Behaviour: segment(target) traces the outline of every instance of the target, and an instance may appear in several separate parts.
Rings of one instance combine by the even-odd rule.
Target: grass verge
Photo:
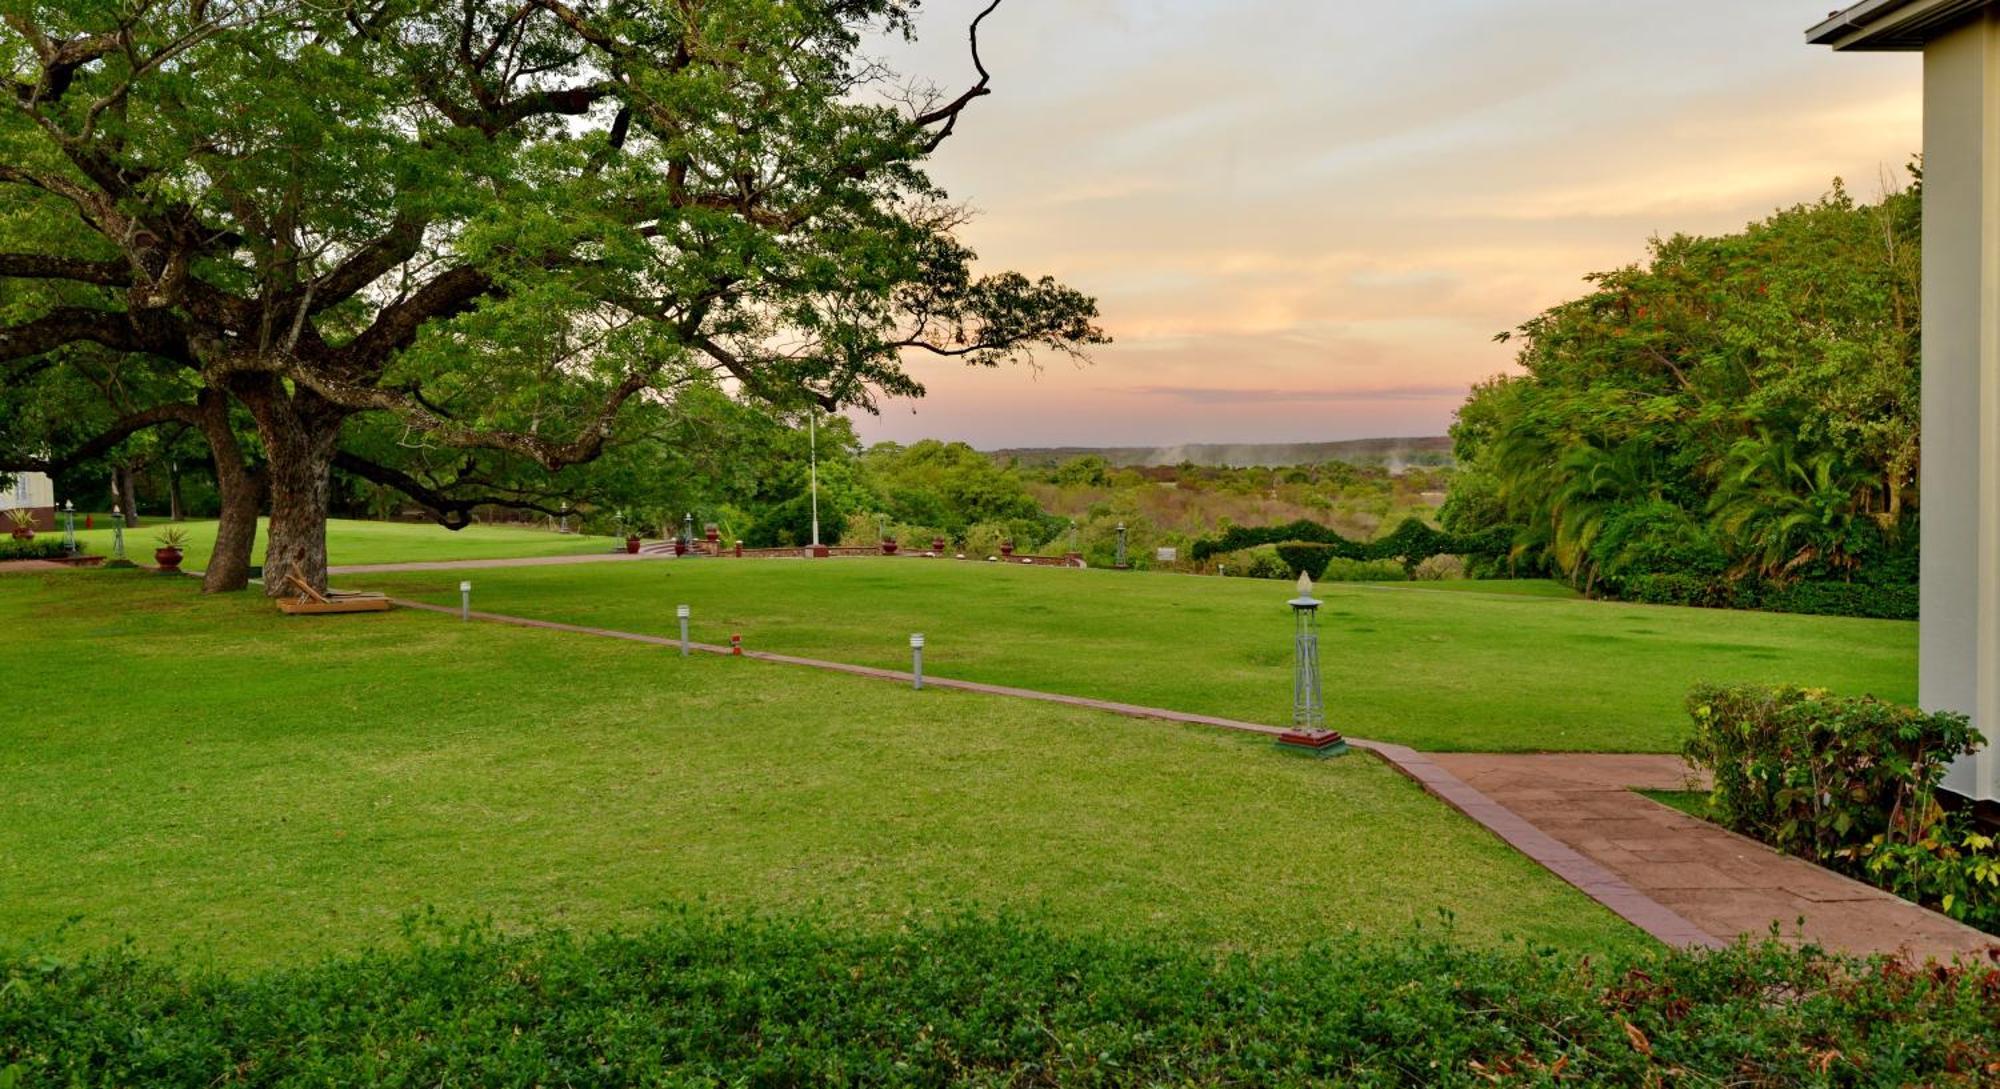
[[[283,961],[380,942],[409,913],[429,908],[505,928],[643,926],[667,904],[699,901],[727,909],[807,912],[833,921],[876,926],[973,908],[1028,912],[1066,931],[1164,936],[1218,949],[1274,951],[1348,929],[1396,935],[1449,914],[1464,940],[1494,944],[1511,935],[1572,950],[1616,950],[1645,942],[1637,932],[1365,754],[1322,763],[1282,755],[1264,740],[1020,701],[898,686],[736,659],[696,657],[615,641],[471,623],[413,611],[339,617],[287,618],[253,595],[202,598],[191,581],[102,571],[0,575],[0,668],[52,697],[0,725],[0,941],[66,951],[135,939],[142,948],[237,964]]]
[[[716,643],[742,632],[749,647],[884,667],[907,668],[909,632],[926,633],[926,670],[938,675],[1275,723],[1290,722],[1292,638],[1289,583],[916,559],[701,561],[473,572],[475,608],[662,635],[676,634],[675,605],[692,606],[696,638]],[[1916,626],[1912,623],[1616,604],[1535,596],[1421,592],[1330,584],[1322,586],[1321,660],[1329,722],[1350,734],[1438,751],[1678,752],[1686,734],[1685,696],[1693,683],[1797,683],[1902,701],[1914,700]],[[458,572],[361,576],[346,582],[456,605]]]

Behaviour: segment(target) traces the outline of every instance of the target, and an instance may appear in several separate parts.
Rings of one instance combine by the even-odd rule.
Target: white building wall
[[[44,473],[19,473],[10,487],[0,488],[0,510],[23,508],[52,508],[54,504],[54,493],[52,480]]]
[[[1990,742],[1986,750],[1955,767],[1946,785],[1963,795],[2000,800],[2000,516],[2000,10],[1990,9],[1925,47],[1923,382],[1920,701],[1925,708],[1970,714]]]

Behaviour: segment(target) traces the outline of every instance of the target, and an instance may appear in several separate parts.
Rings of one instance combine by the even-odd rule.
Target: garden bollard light
[[[742,641],[742,636],[739,634],[732,634],[730,638],[731,655],[736,656],[743,656]]]
[[[680,650],[683,657],[689,656],[690,652],[689,632],[690,608],[687,604],[678,605],[676,610],[679,623],[680,635]]]
[[[909,641],[913,657],[913,668],[912,672],[914,689],[923,690],[923,649],[925,645],[925,636],[920,633],[912,633]]]
[[[470,607],[470,596],[472,585],[470,581],[462,581],[459,587],[461,595],[461,621],[469,621]]]

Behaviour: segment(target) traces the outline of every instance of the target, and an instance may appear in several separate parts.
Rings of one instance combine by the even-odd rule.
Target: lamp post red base
[[[812,545],[810,548],[810,555],[814,558],[828,558],[830,555],[830,550],[828,546],[822,545]]]
[[[1289,730],[1279,735],[1277,742],[1279,748],[1318,757],[1328,757],[1349,752],[1349,746],[1340,732],[1331,730]]]

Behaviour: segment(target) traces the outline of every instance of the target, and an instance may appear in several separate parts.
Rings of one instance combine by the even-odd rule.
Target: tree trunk
[[[229,420],[228,397],[218,389],[204,389],[199,398],[200,425],[211,451],[221,503],[214,550],[203,576],[203,593],[240,591],[247,588],[259,512],[262,508],[264,487],[262,475],[249,469]]]
[[[134,474],[130,466],[121,465],[113,468],[113,485],[114,497],[117,509],[124,514],[125,524],[128,528],[138,527],[139,522],[134,493]]]
[[[170,461],[168,465],[170,521],[176,523],[183,522],[185,515],[181,476],[178,470],[177,461]]]
[[[268,459],[265,475],[271,503],[263,581],[267,597],[285,594],[289,576],[295,575],[321,592],[327,588],[326,524],[331,495],[331,470],[345,413],[303,388],[289,395],[274,381],[265,380],[236,391],[253,415]]]

